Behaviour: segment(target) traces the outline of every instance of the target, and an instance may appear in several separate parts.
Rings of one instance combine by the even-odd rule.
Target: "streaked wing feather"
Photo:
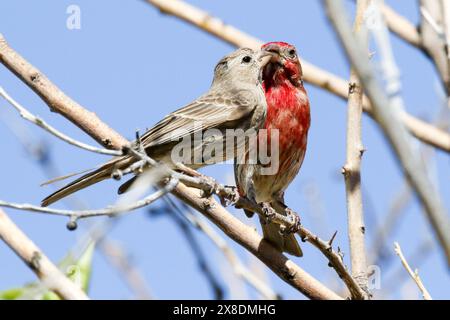
[[[224,99],[219,97],[207,96],[197,100],[190,104],[178,110],[167,116],[148,131],[141,137],[144,147],[164,144],[172,141],[176,141],[199,131],[216,128],[224,123],[237,120],[249,116],[254,110],[256,105],[251,103],[247,100],[243,99],[242,103],[237,99]],[[193,126],[197,122],[202,125]]]

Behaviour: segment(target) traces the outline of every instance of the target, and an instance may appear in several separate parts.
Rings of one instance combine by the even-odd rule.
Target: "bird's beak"
[[[271,44],[266,46],[261,49],[261,55],[269,54],[271,57],[270,62],[273,63],[283,65],[284,61],[284,59],[281,54],[280,52],[280,48],[277,46],[273,44]]]
[[[263,68],[270,62],[272,61],[274,54],[271,52],[260,51],[259,58],[258,56],[258,60],[260,63],[260,67]]]

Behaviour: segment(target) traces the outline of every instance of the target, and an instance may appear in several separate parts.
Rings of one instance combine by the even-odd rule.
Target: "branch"
[[[421,243],[417,246],[414,249],[410,255],[409,259],[410,263],[418,268],[426,262],[433,252],[433,250],[435,247],[433,239],[432,239],[427,236],[426,239],[421,240]],[[384,280],[385,284],[381,290],[386,293],[385,295],[389,293],[394,293],[402,284],[409,276],[409,274],[405,272],[403,265],[400,265],[397,269],[391,272],[389,277]]]
[[[89,299],[80,287],[79,287],[62,273],[43,253],[9,218],[4,211],[0,209],[0,238],[24,261],[37,276],[44,285],[50,290],[58,294],[62,299],[75,300],[84,300]]]
[[[193,25],[219,38],[236,47],[242,47],[259,48],[263,42],[225,23],[219,19],[180,0],[145,0],[150,4],[159,9],[162,13],[172,15]],[[447,152],[450,152],[450,134],[431,125],[403,111],[400,115],[401,120],[409,131],[417,138],[426,143]],[[348,82],[345,80],[302,59],[302,66],[304,74],[304,80],[313,85],[321,88],[346,100],[348,96]],[[373,117],[373,110],[368,99],[364,99],[363,103],[364,111]]]
[[[424,299],[427,300],[432,300],[431,296],[423,284],[419,276],[418,271],[417,269],[413,272],[405,258],[402,253],[400,245],[396,242],[394,244],[394,249],[396,253],[399,257],[404,267],[418,287],[421,292]]]
[[[21,105],[16,101],[0,86],[0,95],[14,107],[19,113],[21,117],[40,127],[58,138],[70,144],[89,151],[101,154],[109,155],[114,156],[118,156],[122,155],[122,151],[104,149],[95,147],[76,140],[62,133],[47,123],[42,119],[34,115],[28,110]]]
[[[450,220],[434,186],[427,175],[425,166],[415,151],[411,143],[410,136],[401,122],[393,105],[378,83],[372,67],[365,52],[351,33],[351,28],[347,21],[347,14],[341,0],[329,1],[331,0],[324,0],[330,20],[333,24],[349,59],[357,72],[360,79],[373,105],[374,115],[377,122],[380,126],[388,140],[400,163],[403,171],[410,184],[415,191],[425,209],[428,218],[440,242],[446,256],[448,265],[450,265],[450,224]]]
[[[364,148],[362,143],[361,130],[363,95],[363,89],[357,75],[356,71],[352,67],[350,78],[350,84],[348,104],[346,162],[343,168],[343,172],[345,180],[347,205],[348,227],[352,275],[363,289],[368,293],[368,285],[367,266],[365,244],[365,231],[361,185],[361,159],[364,152]],[[367,30],[364,25],[364,17],[371,0],[358,0],[355,20],[354,25],[354,33],[366,46],[368,43],[368,35]],[[366,293],[365,298],[369,299],[370,295]]]
[[[450,62],[447,53],[448,52],[445,32],[443,22],[443,9],[439,1],[433,0],[420,0],[420,10],[422,18],[420,26],[420,33],[422,37],[422,45],[425,51],[432,59],[438,71],[447,94],[447,96],[450,95]]]
[[[422,40],[417,27],[412,24],[409,20],[399,14],[389,6],[383,3],[380,7],[386,21],[388,27],[393,33],[413,46],[422,49]]]

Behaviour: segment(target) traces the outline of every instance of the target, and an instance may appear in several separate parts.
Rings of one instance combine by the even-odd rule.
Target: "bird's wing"
[[[150,129],[141,137],[141,141],[144,147],[147,147],[164,144],[172,141],[176,141],[197,132],[213,128],[217,128],[226,127],[227,123],[246,118],[251,115],[257,106],[257,99],[252,97],[252,92],[241,91],[227,96],[216,94],[212,94],[206,95],[167,116]]]

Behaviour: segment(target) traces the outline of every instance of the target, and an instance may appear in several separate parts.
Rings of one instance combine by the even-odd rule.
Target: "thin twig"
[[[0,209],[0,238],[24,261],[37,276],[45,287],[58,294],[61,298],[71,300],[84,300],[89,299],[82,289],[64,275],[46,256],[10,219],[2,209]]]
[[[427,300],[432,300],[431,296],[423,284],[417,270],[413,272],[405,258],[401,250],[401,249],[400,245],[396,242],[394,244],[394,249],[396,253],[399,257],[404,267],[418,287],[421,292],[424,299]]]
[[[64,134],[45,122],[44,120],[34,115],[16,101],[0,86],[0,95],[7,101],[19,112],[21,117],[40,127],[58,138],[70,144],[83,149],[93,152],[106,155],[118,156],[123,155],[121,151],[98,148],[84,143],[76,140]]]
[[[410,264],[415,265],[417,269],[426,262],[428,258],[432,255],[435,244],[433,240],[427,235],[426,239],[422,240],[420,244],[414,249],[410,255],[409,260]],[[384,283],[381,294],[385,293],[385,295],[394,293],[402,284],[406,280],[409,278],[409,274],[405,272],[403,265],[399,265],[397,269],[392,272],[389,277],[385,278]],[[395,251],[393,255],[395,256]]]
[[[102,216],[108,216],[112,217],[138,209],[147,206],[174,189],[178,183],[178,179],[171,179],[164,187],[144,198],[131,204],[120,204],[101,209],[93,210],[69,210],[55,209],[37,206],[25,203],[16,203],[0,200],[0,207],[7,207],[32,212],[56,215],[67,216],[74,220],[91,217]]]

